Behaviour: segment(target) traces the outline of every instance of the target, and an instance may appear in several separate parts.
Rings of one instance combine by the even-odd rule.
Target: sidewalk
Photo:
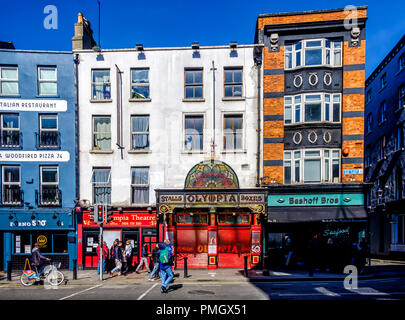
[[[313,277],[310,277],[307,270],[293,270],[277,269],[270,270],[270,276],[264,276],[262,270],[248,270],[248,278],[244,277],[244,273],[243,269],[218,269],[214,270],[200,269],[188,269],[188,277],[184,277],[184,269],[177,269],[174,271],[175,277],[175,283],[200,282],[236,282],[261,282],[265,281],[269,282],[286,281],[325,281],[342,280],[348,275],[325,272],[320,272],[314,271]],[[372,260],[370,266],[366,266],[364,274],[358,276],[358,280],[400,277],[405,277],[405,262],[388,261],[378,260]],[[63,270],[66,280],[66,285],[77,285],[92,286],[100,284],[99,276],[95,270],[78,270],[77,275],[77,280],[73,280],[73,272],[69,270]],[[103,274],[103,283],[110,283],[116,285],[121,284],[142,283],[148,283],[148,274],[145,270],[138,274],[133,272],[128,274],[124,277],[119,277],[116,275],[112,277],[108,274]],[[4,272],[0,272],[0,287],[22,287],[20,280],[21,271],[15,271],[12,275],[12,281],[7,281],[7,274]]]

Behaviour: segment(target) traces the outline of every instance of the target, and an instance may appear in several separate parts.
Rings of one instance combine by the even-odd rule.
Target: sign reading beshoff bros
[[[260,193],[234,193],[231,192],[227,193],[193,193],[171,194],[163,194],[159,195],[159,203],[170,203],[177,204],[181,203],[190,204],[222,204],[255,203],[265,203],[265,195]]]
[[[0,111],[30,111],[39,112],[37,111],[44,112],[63,112],[67,111],[67,100],[55,100],[23,99],[0,99]]]
[[[364,205],[364,195],[360,194],[309,194],[305,195],[299,194],[293,195],[268,195],[268,206],[275,207],[282,207],[295,206],[299,207],[316,206],[360,206]]]

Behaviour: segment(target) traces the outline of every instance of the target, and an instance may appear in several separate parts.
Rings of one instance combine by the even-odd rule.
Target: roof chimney
[[[75,33],[73,38],[72,39],[72,50],[88,49],[92,49],[96,44],[95,40],[93,38],[93,32],[91,28],[90,23],[88,20],[83,17],[82,13],[78,13],[78,20],[76,24],[75,22],[74,29]]]

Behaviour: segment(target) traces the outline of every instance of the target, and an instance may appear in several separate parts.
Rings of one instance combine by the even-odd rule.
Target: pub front
[[[244,268],[244,257],[248,258],[248,267],[252,268],[259,265],[261,261],[262,243],[261,222],[263,217],[266,213],[265,209],[266,195],[263,189],[256,188],[240,189],[237,175],[231,167],[224,162],[212,159],[200,162],[190,170],[185,180],[184,189],[157,189],[157,212],[163,224],[164,238],[170,240],[173,245],[174,251],[176,268],[183,268],[185,259],[187,257],[187,268],[206,268],[210,269],[223,268]]]

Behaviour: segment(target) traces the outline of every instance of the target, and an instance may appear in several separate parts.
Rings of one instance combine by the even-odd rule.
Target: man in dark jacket
[[[46,256],[42,256],[40,252],[40,245],[37,243],[35,243],[32,252],[31,260],[31,264],[34,270],[36,270],[38,275],[42,275],[44,270],[45,265],[44,265],[43,261],[50,261],[50,259],[45,257]]]
[[[158,244],[155,245],[157,246],[153,248],[152,253],[152,259],[154,267],[148,279],[150,281],[154,281],[154,276],[159,270],[159,254],[158,252],[159,248]]]
[[[148,247],[146,243],[145,243],[142,248],[141,256],[141,260],[139,264],[136,269],[136,273],[140,273],[138,271],[142,265],[145,265],[149,274],[151,271],[147,260],[148,254]]]
[[[172,249],[170,245],[168,244],[162,243],[158,243],[159,249],[159,265],[160,269],[161,285],[161,292],[163,293],[167,293],[168,291],[168,287],[171,282],[173,279],[174,275],[171,267],[172,265]],[[162,262],[163,258],[161,257],[166,257],[166,263]]]
[[[114,253],[115,263],[116,267],[115,268],[111,270],[110,275],[113,276],[114,271],[118,271],[118,276],[120,277],[124,276],[121,273],[122,264],[123,254],[122,241],[119,241],[117,245],[114,248]]]

